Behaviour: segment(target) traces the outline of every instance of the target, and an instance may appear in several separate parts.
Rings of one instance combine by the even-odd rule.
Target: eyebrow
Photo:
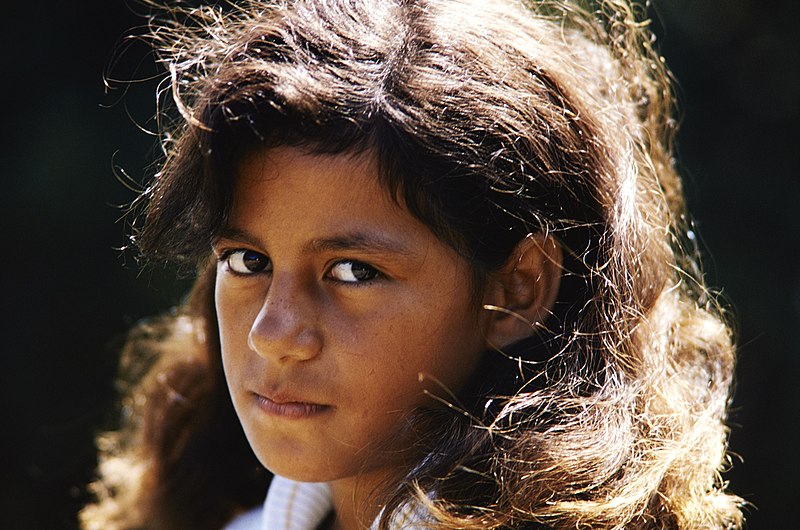
[[[255,246],[262,246],[260,240],[246,231],[228,226],[224,226],[215,232],[212,238],[212,245],[216,245],[220,240],[225,239],[246,243]]]
[[[378,233],[368,232],[353,232],[334,237],[314,239],[308,245],[309,250],[318,252],[329,251],[357,251],[369,253],[400,254],[407,255],[413,254],[410,248],[401,242]]]
[[[310,252],[355,251],[376,254],[389,254],[412,255],[416,254],[410,247],[402,242],[379,233],[364,231],[357,231],[334,236],[313,239],[306,246],[306,250]],[[215,242],[221,239],[230,239],[257,246],[265,246],[259,238],[247,231],[229,226],[225,226],[219,230],[213,240]]]

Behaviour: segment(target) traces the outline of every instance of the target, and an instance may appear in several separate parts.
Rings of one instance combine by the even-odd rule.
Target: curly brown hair
[[[269,478],[249,450],[226,393],[213,302],[214,267],[209,267],[210,245],[229,212],[237,162],[252,149],[289,145],[329,154],[371,152],[378,158],[381,182],[418,218],[472,263],[477,279],[498,268],[527,234],[545,232],[558,239],[566,255],[561,287],[551,319],[530,339],[499,352],[487,352],[482,376],[462,397],[458,407],[419,411],[408,423],[419,435],[419,458],[381,492],[382,528],[389,528],[393,514],[411,501],[425,504],[436,528],[501,528],[714,529],[741,527],[740,499],[727,493],[719,472],[727,465],[725,420],[734,364],[732,335],[723,312],[703,282],[672,157],[675,123],[669,77],[639,8],[621,0],[519,2],[511,0],[247,0],[230,6],[159,10],[150,35],[168,72],[175,120],[164,124],[165,161],[139,201],[145,214],[134,239],[150,258],[190,263],[200,271],[190,299],[177,313],[141,325],[132,333],[125,353],[138,372],[126,374],[123,429],[100,436],[100,479],[92,486],[99,500],[82,512],[84,528],[217,528],[263,498]]]

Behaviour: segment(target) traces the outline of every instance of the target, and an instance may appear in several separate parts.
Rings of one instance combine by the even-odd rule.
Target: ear
[[[544,322],[551,312],[557,296],[561,278],[563,257],[560,244],[550,235],[540,233],[529,235],[518,243],[508,260],[501,269],[490,274],[489,281],[484,298],[484,310],[491,312],[486,334],[487,343],[490,347],[501,348],[533,335],[536,330],[536,324]]]

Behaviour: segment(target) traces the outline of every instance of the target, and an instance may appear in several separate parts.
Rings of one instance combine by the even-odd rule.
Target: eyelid
[[[345,259],[347,258],[335,260],[329,265],[325,274],[325,277],[334,282],[351,286],[362,286],[370,284],[374,282],[387,279],[386,274],[377,267],[367,262],[356,259]],[[338,279],[332,275],[333,270],[338,266],[347,263],[364,266],[374,272],[374,277],[363,280],[350,281]]]
[[[236,276],[243,277],[249,277],[258,275],[271,273],[271,259],[264,253],[250,248],[238,247],[224,247],[219,249],[215,248],[214,252],[216,255],[217,262],[223,266],[226,273]],[[236,270],[231,266],[230,261],[233,256],[240,253],[242,254],[251,252],[264,258],[268,264],[262,270],[249,271],[245,272]]]
[[[247,250],[240,245],[230,244],[223,244],[216,242],[212,244],[211,249],[217,261],[223,261],[232,253],[239,250]]]

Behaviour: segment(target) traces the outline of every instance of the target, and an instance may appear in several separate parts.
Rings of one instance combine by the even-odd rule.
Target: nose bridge
[[[250,348],[263,357],[281,361],[296,360],[306,360],[315,357],[321,347],[321,338],[317,325],[317,313],[313,288],[305,283],[295,274],[274,274],[263,303],[251,327],[248,338]]]

